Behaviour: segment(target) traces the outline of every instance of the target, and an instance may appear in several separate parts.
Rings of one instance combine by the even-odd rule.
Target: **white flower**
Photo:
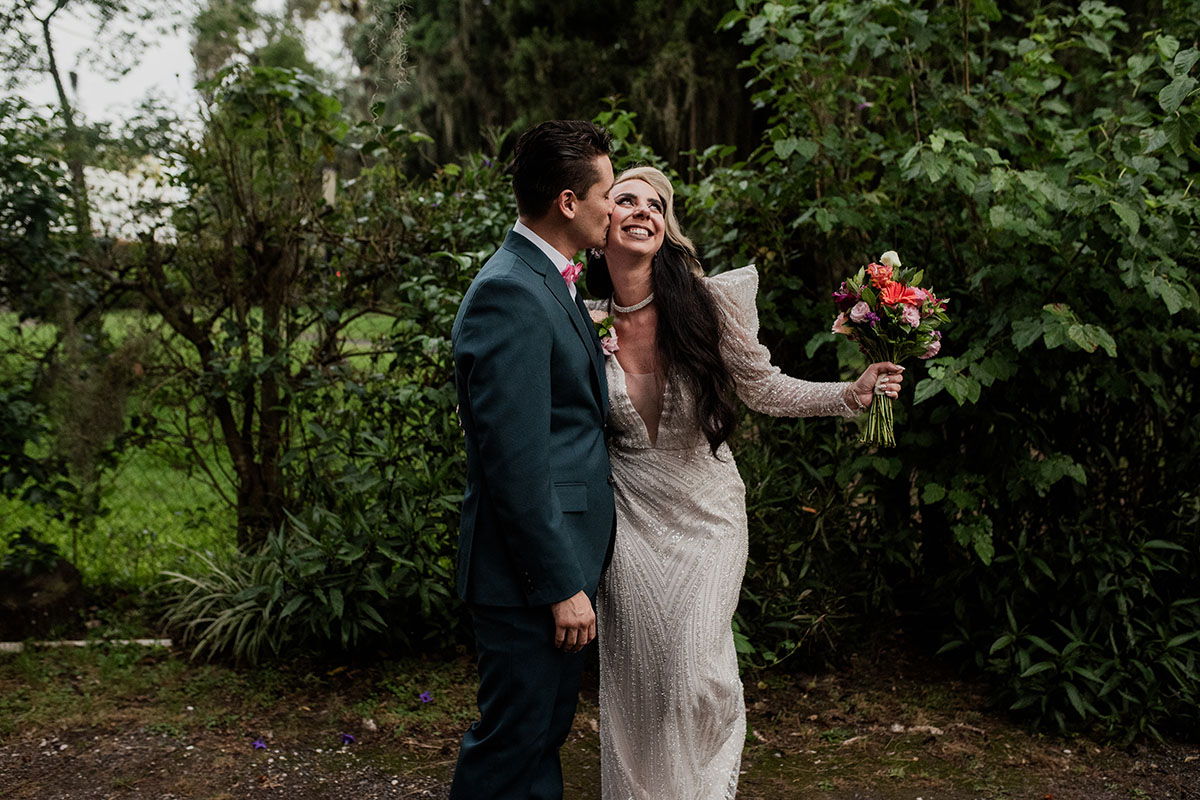
[[[902,266],[897,252],[889,250],[881,255],[880,262],[884,265],[889,266],[894,268]]]

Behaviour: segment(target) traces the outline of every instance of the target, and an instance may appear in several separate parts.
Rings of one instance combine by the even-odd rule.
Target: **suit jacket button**
[[[615,480],[614,478],[610,473],[607,478],[607,483],[611,486],[615,486]]]

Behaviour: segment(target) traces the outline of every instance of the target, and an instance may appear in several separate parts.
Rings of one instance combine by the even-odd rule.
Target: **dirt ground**
[[[176,654],[130,655],[114,666],[112,656],[44,654],[0,657],[0,799],[13,800],[284,797],[299,800],[373,800],[377,798],[446,798],[460,734],[472,717],[473,668],[465,656],[312,672],[304,667],[282,674],[190,665]],[[1200,798],[1200,745],[1144,743],[1120,750],[1082,738],[1067,739],[1034,733],[1001,713],[987,711],[983,688],[940,673],[937,667],[900,652],[886,652],[873,659],[856,659],[835,674],[745,676],[749,728],[739,800],[1144,800],[1195,800]],[[593,800],[600,798],[596,695],[593,674],[563,756],[568,799]]]

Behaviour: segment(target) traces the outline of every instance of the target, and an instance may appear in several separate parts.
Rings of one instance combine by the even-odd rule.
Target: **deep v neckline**
[[[620,379],[620,398],[640,424],[643,441],[652,449],[656,449],[659,436],[663,429],[663,422],[667,414],[667,401],[666,380],[662,380],[662,386],[658,401],[660,408],[657,424],[652,436],[649,423],[638,408],[630,394],[629,376],[648,377],[659,376],[661,373],[635,373],[626,371],[615,354],[610,357],[614,360]]]

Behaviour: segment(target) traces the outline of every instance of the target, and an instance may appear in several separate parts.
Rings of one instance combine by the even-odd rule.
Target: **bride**
[[[597,601],[603,794],[605,800],[724,800],[735,797],[745,733],[745,712],[731,628],[747,556],[747,523],[744,488],[726,441],[735,425],[737,398],[756,411],[778,416],[854,415],[869,405],[875,392],[897,397],[903,369],[889,362],[873,364],[853,383],[811,383],[782,375],[757,339],[757,272],[752,266],[704,278],[693,245],[681,232],[673,210],[673,188],[664,173],[643,166],[618,175],[611,194],[615,203],[604,252],[589,254],[588,285],[593,295],[610,299],[589,304],[594,316],[613,315],[617,348],[609,342],[606,368],[611,402],[608,432],[617,508],[617,543]]]

